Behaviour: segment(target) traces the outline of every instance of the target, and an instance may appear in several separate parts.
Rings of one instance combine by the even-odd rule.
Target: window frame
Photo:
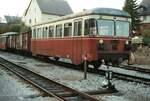
[[[54,37],[54,33],[56,33],[54,32],[55,31],[55,26],[54,25],[50,25],[48,26],[48,38],[53,38]],[[50,36],[50,33],[51,32],[50,29],[52,28],[53,29],[53,32],[51,33],[52,36]],[[52,27],[53,27],[53,28]]]
[[[72,36],[73,24],[72,22],[66,22],[68,23],[64,23],[64,30],[63,37],[73,37]],[[65,29],[69,28],[67,29],[69,29],[68,32],[68,35],[66,36],[65,33]],[[68,24],[67,28],[66,26],[65,28],[65,24]],[[71,24],[71,26],[68,25]],[[70,27],[71,28],[71,32],[70,29]],[[69,30],[70,32],[69,34]]]
[[[97,19],[95,18],[90,18],[86,19],[85,18],[84,23],[84,36],[96,35],[97,34]],[[90,28],[94,28],[94,27],[91,27],[90,24],[90,20],[92,20],[90,19],[95,20],[95,30],[96,32],[95,34],[91,34],[91,30],[93,30]],[[85,34],[86,32],[86,28],[85,27],[86,23],[85,22],[88,20],[88,27],[87,25],[88,29],[87,31],[89,31],[87,33],[89,34]]]
[[[62,38],[63,34],[63,24],[57,24],[55,27],[55,38]],[[60,36],[57,36],[58,32],[57,34],[57,26],[61,26],[61,31]]]
[[[129,21],[117,20],[115,22],[115,36],[119,37],[129,37],[130,35],[131,30],[130,27],[130,22]],[[128,22],[129,26],[129,31],[127,32],[129,32],[128,36],[120,35],[118,36],[117,33],[117,21],[124,22]]]
[[[75,19],[73,23],[73,37],[79,37],[83,36],[83,19]],[[77,26],[77,31],[78,31],[77,36],[75,33],[75,24],[77,21],[77,25],[78,25],[79,22],[81,22],[81,32],[79,36],[79,33],[78,28],[80,27]]]
[[[116,32],[115,31],[115,20],[111,19],[98,19],[96,20],[96,24],[97,28],[96,26],[97,30],[97,34],[100,36],[109,36],[110,37],[115,36]],[[113,22],[113,31],[112,35],[100,35],[99,32],[98,24],[98,20],[102,20],[111,21]]]

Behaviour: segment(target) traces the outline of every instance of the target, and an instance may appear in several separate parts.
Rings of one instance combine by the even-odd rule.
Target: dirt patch
[[[43,67],[47,67],[52,66],[52,65],[45,63],[40,63],[42,64],[37,64],[34,66]]]
[[[150,65],[150,48],[146,47],[141,47],[137,48],[137,49],[135,53],[132,53],[131,58],[132,56],[133,62],[133,63],[143,65]]]
[[[63,76],[62,79],[65,80],[73,81],[77,80],[81,80],[83,77],[75,75],[69,75],[71,76],[66,75],[68,76]]]

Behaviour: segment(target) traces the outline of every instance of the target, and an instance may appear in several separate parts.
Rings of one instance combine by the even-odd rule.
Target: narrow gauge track
[[[44,77],[30,70],[17,65],[0,57],[0,65],[4,66],[5,67],[22,78],[29,82],[37,87],[45,93],[56,98],[57,99],[61,101],[100,101],[87,94],[82,92],[77,91],[71,88],[65,86],[59,83]]]
[[[150,69],[141,68],[136,66],[126,65],[122,65],[118,67],[115,68],[121,68],[129,70],[131,70],[143,73],[148,74],[150,74]]]
[[[150,79],[149,78],[145,78],[137,76],[125,74],[120,73],[112,71],[113,73],[112,77],[114,78],[121,79],[121,80],[133,82],[142,83],[146,85],[150,85]],[[83,66],[81,67],[71,64],[58,61],[49,60],[45,59],[39,59],[45,62],[51,63],[55,65],[64,66],[66,68],[68,68],[78,70],[83,71]],[[87,67],[87,72],[101,75],[105,76],[105,74],[107,70],[98,69],[88,68]]]

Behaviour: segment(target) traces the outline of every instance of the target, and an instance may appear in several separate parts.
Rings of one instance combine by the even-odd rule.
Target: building
[[[68,3],[66,2],[68,1],[62,0],[31,0],[27,9],[26,9],[22,18],[22,21],[26,23],[25,24],[28,26],[31,26],[38,23],[45,22],[49,21],[54,18],[66,15],[73,13],[73,12]]]
[[[6,24],[6,19],[4,17],[0,17],[0,26],[2,24]]]
[[[141,32],[142,34],[145,29],[150,29],[150,0],[143,0],[140,5],[140,10],[139,8],[141,22]]]

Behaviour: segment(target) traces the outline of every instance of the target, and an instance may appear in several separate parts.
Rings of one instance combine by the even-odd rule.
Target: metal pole
[[[85,56],[84,63],[84,79],[87,79],[87,60]]]

